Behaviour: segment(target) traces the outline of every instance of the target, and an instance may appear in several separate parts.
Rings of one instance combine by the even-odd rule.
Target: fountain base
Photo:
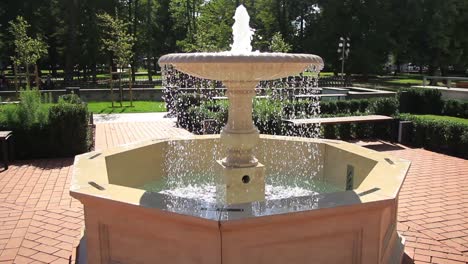
[[[246,203],[256,201],[261,201],[265,200],[265,166],[259,163],[253,167],[240,168],[226,167],[221,160],[218,160],[219,178],[217,185],[217,200],[222,203],[231,204]]]
[[[318,180],[334,186],[340,190],[246,203],[228,205],[209,202],[195,198],[186,198],[149,191],[141,188],[144,184],[165,179],[171,170],[170,165],[183,161],[191,167],[178,167],[178,170],[188,168],[195,174],[210,172],[222,176],[226,186],[233,187],[230,181],[241,184],[244,173],[251,176],[264,170],[262,164],[255,168],[226,169],[221,175],[218,170],[224,168],[212,157],[221,157],[224,152],[222,140],[219,135],[146,141],[76,156],[70,190],[71,195],[83,203],[86,232],[86,246],[87,256],[80,254],[78,263],[106,264],[111,263],[133,264],[178,263],[234,264],[283,263],[305,264],[312,263],[330,264],[339,263],[384,264],[401,263],[404,241],[397,232],[398,193],[411,163],[342,141],[261,135],[256,152],[258,158],[267,169],[265,179],[269,185],[275,172],[288,177],[300,177],[304,180]],[[347,190],[349,165],[355,169],[351,189]],[[306,154],[311,148],[315,150],[314,158]],[[175,157],[180,152],[180,147],[184,148],[186,155]],[[262,179],[251,177],[249,183]]]

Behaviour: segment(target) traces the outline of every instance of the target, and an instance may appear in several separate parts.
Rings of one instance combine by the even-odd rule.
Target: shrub
[[[15,140],[15,153],[17,158],[34,158],[57,157],[70,156],[88,151],[91,144],[90,132],[88,126],[88,114],[86,105],[80,103],[72,104],[66,102],[62,100],[58,104],[50,106],[42,103],[40,93],[36,90],[26,90],[21,92],[20,97],[21,100],[18,106],[10,107],[6,109],[6,121],[1,128],[13,131]],[[76,98],[72,101],[77,102]]]
[[[464,119],[440,116],[420,115],[415,115],[403,114],[399,117],[403,120],[413,121],[412,139],[411,144],[418,147],[423,147],[431,150],[444,152],[465,158],[468,158],[468,122]]]
[[[353,100],[331,101],[324,101],[320,103],[321,114],[325,116],[334,116],[361,115],[370,113],[373,114],[379,114],[392,116],[398,114],[398,101],[394,98],[379,98],[377,99],[369,99]]]
[[[324,138],[331,139],[335,139],[337,138],[336,133],[336,125],[330,124],[326,124],[328,125],[322,125],[322,133]]]
[[[20,102],[17,107],[7,108],[5,112],[6,118],[7,126],[15,127],[19,127],[30,128],[34,126],[42,127],[46,125],[48,120],[48,111],[45,105],[42,104],[41,93],[36,89],[26,89],[21,91],[19,96]]]
[[[321,111],[322,114],[328,114],[333,115],[338,113],[338,108],[336,102],[337,101],[324,101],[320,103]]]
[[[398,114],[398,100],[395,98],[380,98],[372,101],[371,101],[369,109],[371,113],[382,115],[393,116]]]
[[[342,140],[348,140],[352,138],[351,124],[347,123],[343,124],[339,124],[338,127],[339,138]]]
[[[435,89],[415,88],[410,88],[406,89],[402,89],[398,94],[399,104],[399,111],[402,113],[425,114],[441,114],[443,109],[444,103],[441,97],[441,92]]]
[[[50,107],[49,112],[50,135],[51,141],[49,147],[56,156],[70,156],[78,153],[82,153],[89,150],[90,143],[88,123],[89,118],[86,105],[79,103],[68,103],[62,102]],[[77,102],[76,97],[73,102]]]
[[[185,128],[193,133],[198,134],[203,134],[203,120],[211,119],[215,121],[214,133],[219,133],[227,120],[227,112],[228,114],[227,104],[223,104],[215,105],[209,103],[198,106],[193,106],[188,109],[187,114],[184,125]]]
[[[444,100],[444,105],[442,113],[443,115],[456,117],[467,118],[468,118],[468,102],[464,102],[455,100],[446,100],[445,102]]]
[[[180,94],[178,95],[176,100],[175,101],[175,114],[177,118],[177,123],[180,127],[188,129],[190,125],[189,123],[193,120],[189,120],[190,116],[188,110],[192,107],[196,107],[201,105],[203,99],[202,95],[195,94],[191,94],[187,93],[188,94]]]
[[[276,100],[255,100],[253,107],[253,119],[254,123],[260,131],[260,133],[278,135],[282,134],[283,128],[282,113],[282,109],[281,102]],[[306,107],[306,105],[302,103],[301,107]],[[307,109],[303,109],[304,113]]]
[[[58,102],[59,103],[79,104],[81,104],[83,103],[80,97],[76,94],[72,93],[73,94],[66,94],[59,97]]]

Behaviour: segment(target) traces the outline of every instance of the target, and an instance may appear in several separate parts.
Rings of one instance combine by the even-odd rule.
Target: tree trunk
[[[433,76],[435,75],[437,69],[436,69],[437,67],[432,64],[430,64],[429,67],[428,71],[428,75]],[[433,79],[430,79],[429,85],[432,86],[436,86],[437,84],[437,80]]]
[[[396,64],[396,68],[394,72],[394,74],[395,76],[400,73],[401,73],[401,63],[399,59],[397,57]]]
[[[152,76],[152,70],[151,61],[148,57],[147,59],[147,64],[148,78],[149,82],[152,82],[153,81]]]
[[[27,88],[29,88],[30,90],[31,86],[30,79],[29,69],[29,65],[25,65],[26,71],[26,78]]]
[[[65,83],[73,81],[75,63],[77,58],[76,53],[77,43],[76,39],[77,35],[77,19],[78,21],[77,13],[79,9],[78,6],[78,0],[68,0],[66,6],[67,11],[66,15],[67,21],[67,37],[66,41],[65,62],[65,74],[64,79]]]
[[[157,73],[158,68],[157,70],[158,61],[156,57],[153,57],[153,66],[152,64],[154,71],[153,71],[156,75]]]
[[[17,73],[18,75],[17,71],[17,69],[18,71],[17,66],[15,62],[13,62],[14,76],[14,83],[16,96],[18,97],[18,78]]]
[[[114,108],[114,99],[113,82],[113,71],[112,62],[109,67],[109,71],[110,75],[109,82],[111,94],[111,100],[112,108]]]
[[[97,68],[96,63],[93,63],[91,67],[92,83],[95,84],[97,83]]]
[[[152,20],[152,16],[151,12],[152,8],[152,1],[147,1],[147,8],[146,6],[147,12],[147,19],[146,23],[147,27],[147,37],[151,36],[152,28],[151,29]],[[150,59],[152,52],[151,45],[147,45],[146,57],[147,69],[148,75],[148,79],[151,83],[152,81],[152,76],[151,59]]]
[[[35,80],[37,88],[38,89],[40,89],[39,73],[39,72],[38,68],[37,63],[33,66],[35,67],[34,71],[35,69]]]
[[[120,108],[121,107],[123,106],[122,102],[123,104],[123,91],[121,77],[121,73],[123,69],[121,68],[118,74],[119,78],[119,89],[120,97],[119,95],[120,99],[119,97]]]
[[[134,0],[134,5],[133,14],[134,12],[133,19],[133,36],[136,41],[137,37],[137,16],[138,0]],[[136,44],[134,44],[132,48],[133,52],[132,63],[132,80],[134,83],[136,78],[135,76],[137,64],[136,61],[136,55],[137,51],[136,48]]]
[[[130,106],[133,107],[133,99],[132,86],[132,82],[133,82],[129,77],[129,92]]]

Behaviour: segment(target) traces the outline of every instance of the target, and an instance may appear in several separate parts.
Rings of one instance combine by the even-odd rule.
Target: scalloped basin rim
[[[316,66],[323,67],[323,59],[317,55],[309,54],[298,54],[276,53],[234,53],[221,52],[215,53],[201,52],[199,53],[178,53],[168,54],[161,57],[158,62],[161,66],[162,64],[185,63],[203,64],[208,63],[279,63],[302,63],[315,64]]]
[[[183,53],[169,54],[162,56],[159,60],[159,65],[173,65],[175,69],[185,73],[199,78],[223,81],[234,81],[243,82],[269,80],[278,79],[299,74],[304,71],[309,67],[312,66],[319,71],[323,68],[323,60],[319,56],[308,54],[263,53],[236,54],[224,53]],[[235,89],[235,87],[230,88]]]

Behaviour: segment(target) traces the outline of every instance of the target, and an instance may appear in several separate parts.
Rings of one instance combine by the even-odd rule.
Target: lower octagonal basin
[[[149,141],[98,152],[87,153],[76,157],[70,195],[83,202],[85,214],[87,263],[279,263],[400,263],[403,252],[403,240],[396,231],[397,217],[397,196],[411,163],[348,143],[339,141],[261,135],[259,144],[255,150],[258,161],[265,165],[266,199],[262,201],[239,204],[226,205],[217,201],[215,196],[217,183],[215,162],[224,151],[219,136],[198,136]],[[244,184],[251,184],[243,177],[237,179]]]

